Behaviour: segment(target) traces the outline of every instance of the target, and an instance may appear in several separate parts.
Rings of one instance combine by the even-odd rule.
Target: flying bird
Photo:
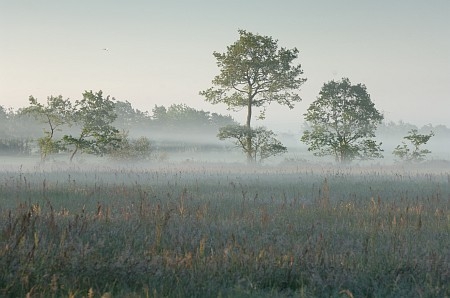
[[[104,48],[101,50],[108,51],[110,50],[108,48]]]

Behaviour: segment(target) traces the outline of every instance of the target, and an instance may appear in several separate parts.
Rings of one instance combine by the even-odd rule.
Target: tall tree
[[[376,108],[363,84],[352,85],[348,78],[344,78],[340,81],[331,81],[323,85],[318,97],[310,106],[305,114],[305,118],[310,128],[303,133],[302,141],[309,145],[308,151],[314,151],[316,156],[333,155],[338,162],[345,163],[357,158],[364,159],[378,158],[382,157],[381,143],[377,143],[373,140],[377,126],[383,120],[383,116]]]
[[[295,102],[302,101],[297,92],[306,79],[300,77],[303,73],[300,65],[293,65],[293,61],[297,58],[299,52],[296,48],[288,49],[278,46],[278,41],[270,37],[251,33],[244,30],[239,30],[240,39],[228,47],[226,53],[213,52],[221,73],[215,77],[211,83],[215,86],[199,93],[209,102],[213,104],[224,103],[231,109],[247,108],[247,117],[245,125],[248,132],[242,145],[242,149],[247,155],[248,161],[253,161],[252,152],[255,150],[251,130],[251,122],[254,108],[262,108],[259,118],[265,118],[264,112],[268,104],[275,102],[293,108]]]
[[[80,130],[79,135],[64,135],[63,139],[65,144],[73,146],[73,150],[70,158],[71,162],[78,151],[85,152],[101,156],[109,152],[116,147],[120,146],[121,140],[119,132],[112,124],[115,120],[117,116],[114,111],[115,108],[114,99],[108,96],[104,99],[102,91],[95,93],[91,91],[84,91],[82,99],[75,102],[74,122],[79,126]]]

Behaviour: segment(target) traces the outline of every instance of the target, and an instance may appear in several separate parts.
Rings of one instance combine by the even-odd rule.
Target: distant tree
[[[166,116],[167,120],[171,125],[176,126],[180,126],[180,125],[199,128],[200,127],[209,125],[209,113],[202,110],[197,110],[188,106],[184,104],[172,104],[167,110]]]
[[[259,118],[264,118],[267,105],[274,102],[293,108],[295,102],[302,101],[297,92],[306,79],[300,77],[303,73],[300,65],[292,65],[294,60],[298,57],[298,50],[294,48],[290,50],[282,47],[278,48],[277,40],[270,37],[251,33],[244,30],[239,30],[240,39],[226,48],[228,52],[224,53],[213,52],[221,73],[215,77],[211,83],[215,86],[199,93],[209,102],[213,104],[224,103],[231,109],[247,108],[247,113],[245,141],[237,140],[246,154],[248,161],[253,162],[255,157],[251,154],[255,151],[254,136],[251,127],[253,108],[262,108]]]
[[[309,146],[308,151],[314,151],[314,155],[320,156],[333,155],[338,162],[347,163],[357,158],[362,159],[378,158],[382,157],[381,143],[377,143],[373,140],[377,126],[384,118],[375,107],[368,94],[365,85],[359,84],[352,86],[348,78],[343,78],[340,82],[332,81],[325,83],[320,92],[318,97],[310,106],[305,114],[305,118],[310,128],[305,131],[301,139],[304,142]]]
[[[163,106],[159,106],[155,105],[155,106],[152,110],[152,119],[158,123],[159,124],[164,124],[167,120],[167,109]]]
[[[211,126],[212,126],[218,129],[218,128],[227,126],[228,125],[237,125],[237,123],[233,118],[231,115],[221,115],[216,113],[212,113],[210,116],[210,120]]]
[[[218,136],[220,140],[230,139],[234,139],[236,146],[242,149],[247,156],[251,156],[253,162],[257,161],[262,162],[264,159],[287,152],[287,148],[280,143],[274,136],[276,135],[273,132],[262,127],[260,127],[253,129],[246,126],[233,125],[230,125],[220,128]],[[252,146],[249,148],[245,145],[249,136],[252,138]]]
[[[7,110],[2,106],[0,104],[0,124],[2,128],[0,131],[0,137],[3,138],[8,137],[10,136],[7,130],[8,127],[9,129],[9,114]]]
[[[414,148],[410,148],[403,140],[401,145],[399,145],[394,149],[393,154],[403,161],[410,162],[419,162],[425,160],[425,156],[431,153],[431,151],[427,149],[421,149],[421,146],[426,144],[430,139],[430,138],[434,136],[434,131],[429,134],[419,134],[417,129],[413,129],[407,133],[409,134],[403,138],[409,141]]]
[[[114,105],[114,111],[117,117],[113,125],[120,129],[128,130],[136,126],[140,126],[149,119],[147,112],[143,112],[137,109],[133,108],[130,102],[126,101],[125,102],[121,101],[116,101]]]
[[[34,143],[35,143],[32,136],[35,136],[37,124],[34,118],[30,116],[25,116],[11,108],[5,108],[0,105],[0,153],[2,154],[27,155],[31,153]],[[37,132],[41,135],[41,130]]]
[[[376,130],[377,135],[384,139],[391,139],[393,138],[398,139],[398,137],[404,136],[407,132],[413,129],[417,129],[417,126],[401,121],[397,122],[391,121],[385,121],[383,120],[377,127],[377,132]]]
[[[167,108],[155,105],[152,111],[153,113],[152,119],[154,124],[165,129],[181,131],[186,130],[192,131],[209,129],[213,128],[217,129],[219,124],[227,125],[236,123],[231,116],[225,116],[197,109],[190,107],[185,104],[173,104]]]
[[[117,147],[113,149],[110,153],[111,157],[116,160],[144,160],[150,158],[152,151],[151,144],[149,139],[145,137],[140,137],[136,139],[130,139],[127,132],[123,132],[119,135],[120,141]]]
[[[64,149],[61,139],[55,139],[55,132],[65,125],[70,125],[73,112],[72,104],[69,99],[64,99],[61,95],[56,97],[52,96],[48,97],[45,105],[38,102],[37,99],[32,96],[29,97],[29,106],[21,110],[21,114],[27,114],[31,115],[41,122],[47,124],[47,129],[44,130],[44,136],[37,139],[41,155],[41,159],[45,160],[49,153],[56,153]]]
[[[5,108],[1,105],[0,106],[0,120],[3,120],[7,118],[7,113]]]
[[[75,102],[75,111],[73,114],[73,122],[79,126],[80,130],[79,134],[74,136],[72,134],[63,136],[63,140],[65,145],[73,147],[70,159],[71,162],[78,151],[101,156],[110,152],[120,144],[121,139],[118,131],[112,124],[117,117],[114,111],[114,98],[110,99],[110,95],[104,98],[102,91],[95,93],[91,91],[84,91],[82,99]]]

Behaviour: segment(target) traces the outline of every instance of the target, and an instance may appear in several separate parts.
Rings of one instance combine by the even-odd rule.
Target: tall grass
[[[208,165],[149,167],[141,170],[102,168],[92,170],[76,169],[62,169],[0,172],[0,296],[23,297],[109,297],[113,296],[132,297],[253,297],[313,296],[352,297],[450,297],[450,174],[443,171],[405,170],[390,168],[371,169],[365,168],[341,169],[314,167],[266,167],[252,168]]]

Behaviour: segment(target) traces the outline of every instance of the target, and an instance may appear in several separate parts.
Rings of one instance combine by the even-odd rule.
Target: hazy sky
[[[432,123],[450,125],[450,0],[417,1],[413,0],[380,1],[348,0],[309,1],[295,0],[276,1],[258,0],[193,0],[189,1],[55,0],[0,0],[0,106],[17,108],[27,106],[29,94],[44,102],[49,95],[62,95],[73,100],[80,99],[83,90],[102,91],[122,101],[128,100],[137,109],[150,112],[155,104],[168,106],[174,103],[184,103],[195,108],[232,115],[240,121],[244,113],[227,112],[225,106],[207,104],[197,92],[211,87],[211,80],[219,72],[212,51],[224,52],[228,46],[238,39],[237,29],[243,29],[278,39],[280,46],[300,49],[298,63],[302,64],[307,81],[300,91],[303,101],[292,110],[274,105],[269,107],[266,121],[254,124],[263,124],[275,129],[298,131],[303,121],[303,115],[311,102],[315,100],[322,85],[329,80],[348,77],[353,84],[364,82],[376,106],[389,120],[411,122],[418,125]]]

